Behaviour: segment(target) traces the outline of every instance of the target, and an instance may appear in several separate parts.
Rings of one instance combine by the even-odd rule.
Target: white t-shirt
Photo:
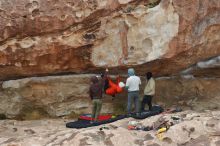
[[[128,91],[139,91],[139,85],[141,85],[141,81],[139,77],[137,76],[129,76],[131,77],[127,78],[126,85],[128,87]]]

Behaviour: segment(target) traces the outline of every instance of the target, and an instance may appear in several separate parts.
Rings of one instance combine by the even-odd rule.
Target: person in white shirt
[[[146,103],[147,105],[148,103],[149,109],[150,110],[152,110],[152,99],[155,94],[155,81],[153,77],[152,78],[152,74],[153,73],[149,72],[147,73],[146,74],[146,79],[147,77],[146,85],[144,91],[144,96],[142,101],[141,110],[144,111]]]
[[[126,87],[128,91],[128,96],[127,111],[129,115],[131,112],[131,110],[133,102],[135,103],[135,111],[137,114],[140,110],[140,108],[139,104],[140,106],[139,93],[139,86],[141,85],[141,81],[139,77],[135,75],[135,72],[133,68],[129,68],[128,71],[128,76],[129,76],[126,81]]]

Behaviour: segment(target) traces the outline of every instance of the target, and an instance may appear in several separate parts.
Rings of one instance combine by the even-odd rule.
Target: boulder
[[[14,1],[2,0],[0,4],[0,57],[0,63],[1,67],[0,74],[0,79],[4,80],[29,76],[42,76],[56,74],[79,73],[95,73],[107,67],[112,68],[111,73],[115,74],[120,73],[125,73],[127,67],[133,66],[137,71],[138,74],[143,74],[147,71],[152,71],[156,76],[160,76],[178,74],[193,65],[203,61],[220,55],[219,33],[220,25],[220,17],[219,13],[220,3],[218,0],[197,0],[193,1],[185,0],[141,0],[137,2],[134,0],[91,0],[93,1],[53,0],[48,1],[42,0],[18,0]],[[219,64],[211,71],[203,68],[195,71],[192,74],[203,76],[219,76]]]

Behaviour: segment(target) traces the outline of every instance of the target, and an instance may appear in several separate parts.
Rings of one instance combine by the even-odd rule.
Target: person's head
[[[92,76],[94,77],[91,77],[91,81],[93,84],[98,83],[98,78],[96,76]]]
[[[135,74],[135,72],[133,68],[129,68],[128,70],[128,74],[129,78],[130,76],[134,76]]]
[[[101,73],[101,78],[104,78],[104,73]]]
[[[150,77],[151,79],[152,77],[153,76],[151,72],[147,72],[146,75],[146,77],[149,81]]]

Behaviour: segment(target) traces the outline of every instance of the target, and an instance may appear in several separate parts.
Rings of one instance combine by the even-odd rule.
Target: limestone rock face
[[[59,76],[37,77],[28,78],[16,80],[4,81],[0,90],[0,114],[4,114],[7,118],[34,119],[40,119],[46,117],[52,117],[77,116],[77,114],[87,113],[91,113],[92,103],[88,93],[90,82],[91,74],[85,75],[77,75]],[[156,80],[156,94],[153,99],[153,104],[158,104],[164,107],[169,107],[175,105],[182,107],[184,109],[190,109],[199,111],[220,109],[220,97],[219,88],[220,80],[218,79],[204,79],[182,78],[160,78]],[[100,113],[107,113],[124,114],[126,113],[127,97],[127,92],[123,91],[121,94],[117,94],[113,101],[111,96],[104,95],[103,100],[103,107]],[[142,79],[142,84],[140,92],[140,100],[144,96],[143,91],[145,83],[145,79]],[[121,81],[125,82],[124,77]],[[148,108],[146,104],[146,109]]]
[[[196,106],[199,101],[207,101],[211,96],[213,103],[211,108],[218,108],[219,94],[219,79],[194,79],[195,76],[202,77],[220,77],[220,4],[220,0],[122,0],[0,0],[0,80],[8,80],[2,83],[2,87],[0,93],[0,113],[4,114],[8,117],[15,117],[19,115],[23,117],[28,117],[27,113],[31,115],[36,115],[40,113],[51,116],[59,116],[89,112],[91,108],[91,102],[88,96],[89,79],[94,72],[94,74],[102,72],[105,67],[110,68],[110,74],[126,74],[128,67],[134,67],[138,75],[144,75],[145,72],[152,71],[155,76],[162,76],[183,75],[187,80],[181,79],[157,80],[157,93],[155,100],[187,105],[191,108]],[[106,97],[103,112],[121,111],[125,109],[126,103],[126,91],[112,102],[110,97]],[[33,77],[19,80],[10,80],[22,77]],[[69,73],[74,73],[79,75],[68,76]],[[54,74],[67,76],[49,76]],[[33,76],[46,76],[41,78],[36,78]],[[207,107],[202,102],[200,107]]]
[[[1,0],[0,5],[0,63],[1,67],[0,74],[0,79],[6,79],[27,76],[46,75],[71,72],[78,73],[92,73],[106,67],[111,67],[114,73],[123,73],[128,66],[134,66],[139,74],[142,74],[149,70],[153,71],[157,76],[176,74],[192,65],[209,58],[218,56],[220,53],[219,29],[220,30],[220,0],[197,0],[193,1],[187,0],[142,0],[138,1],[132,0],[33,0]],[[201,74],[212,74],[209,72],[202,72]]]
[[[14,80],[3,82],[2,86],[0,107],[0,113],[5,114],[8,118],[12,118],[20,116],[20,117],[24,118],[30,115],[30,116],[37,112],[43,116],[49,115],[47,116],[57,117],[74,114],[86,113],[90,113],[92,104],[88,94],[90,82],[90,77],[93,75],[77,75],[73,76],[61,76],[51,77],[33,78],[29,78],[18,80]],[[104,107],[102,113],[113,112],[113,105],[108,101],[112,101],[110,97],[106,97],[104,101]]]

